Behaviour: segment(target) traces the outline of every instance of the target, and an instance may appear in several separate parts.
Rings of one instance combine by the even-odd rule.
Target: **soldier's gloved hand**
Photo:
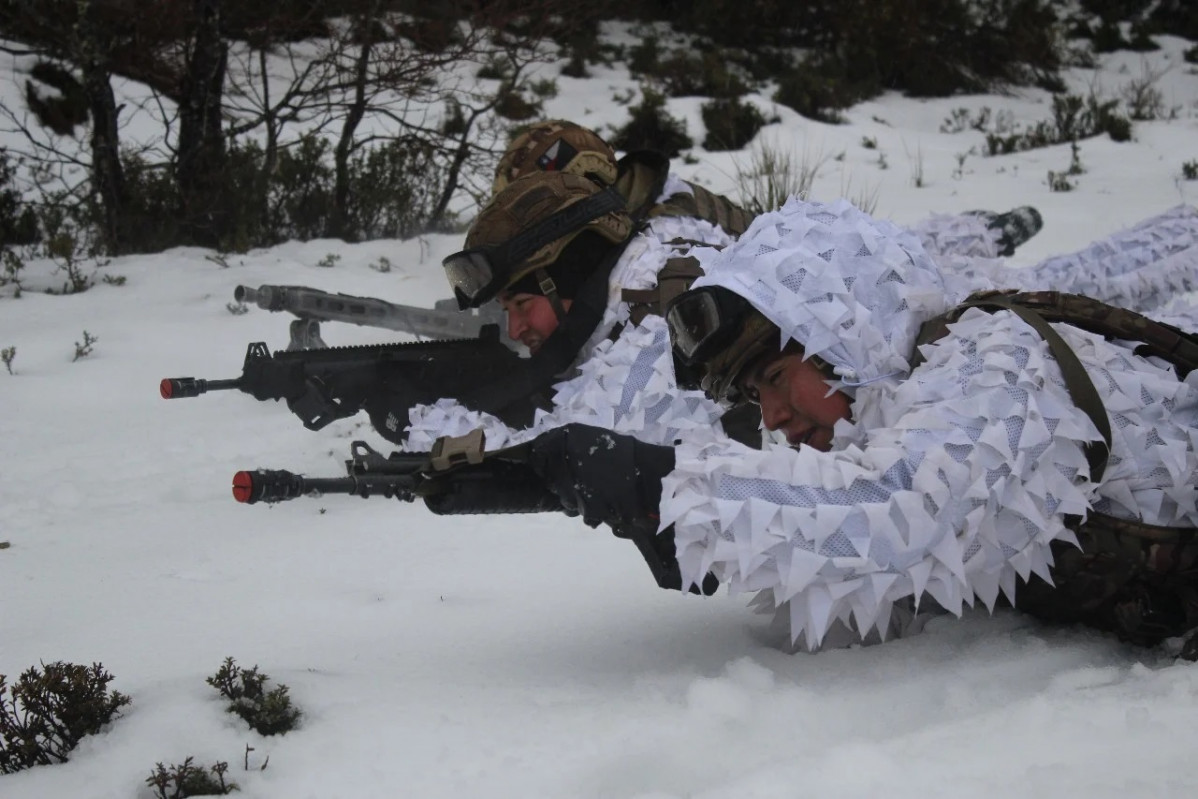
[[[674,453],[671,447],[647,444],[629,436],[582,424],[572,424],[546,432],[532,442],[530,464],[545,481],[548,488],[559,496],[565,509],[576,511],[588,526],[595,527],[605,523],[614,527],[658,517],[662,480],[674,467]]]
[[[647,444],[629,436],[580,424],[570,424],[541,435],[531,445],[530,464],[545,481],[547,487],[559,497],[567,513],[580,515],[585,524],[594,527],[607,523],[616,535],[633,541],[649,566],[659,587],[681,590],[682,580],[676,559],[672,528],[661,532],[657,530],[663,478],[674,469],[674,452],[672,447]],[[689,586],[690,593],[713,594],[718,585],[716,578],[708,573],[700,586]]]

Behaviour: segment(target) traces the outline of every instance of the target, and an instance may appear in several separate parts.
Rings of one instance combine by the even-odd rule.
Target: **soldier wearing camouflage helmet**
[[[630,215],[637,221],[663,216],[679,216],[699,218],[720,226],[728,234],[736,236],[743,232],[751,221],[752,215],[725,197],[712,193],[700,186],[680,179],[669,171],[669,159],[657,152],[648,150],[634,151],[619,159],[610,145],[590,129],[565,120],[548,120],[531,125],[513,140],[499,161],[492,188],[495,194],[519,177],[534,171],[560,171],[584,176],[604,186],[614,186],[624,198]]]
[[[567,172],[538,172],[510,184],[487,204],[468,231],[465,249],[445,259],[443,266],[461,308],[476,307],[496,297],[508,312],[509,335],[536,353],[548,337],[564,322],[583,285],[600,269],[608,270],[635,233],[621,197],[611,188],[603,188],[584,177]],[[605,283],[601,298],[605,304],[607,291]]]
[[[622,197],[615,189],[566,171],[532,171],[506,185],[481,212],[469,230],[464,249],[443,259],[447,277],[463,309],[497,299],[507,311],[509,336],[525,344],[537,359],[556,368],[554,408],[530,428],[517,430],[450,400],[413,412],[408,442],[411,449],[427,448],[438,436],[484,426],[490,447],[528,440],[542,430],[571,421],[591,420],[616,429],[660,439],[691,428],[717,429],[723,410],[697,392],[679,392],[664,322],[656,305],[663,269],[694,261],[687,254],[696,241],[725,247],[732,239],[714,224],[687,217],[661,217],[635,228]]]

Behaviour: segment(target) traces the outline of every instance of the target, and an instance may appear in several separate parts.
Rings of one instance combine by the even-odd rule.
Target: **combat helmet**
[[[591,269],[589,265],[579,268],[572,258],[562,258],[563,251],[585,232],[615,245],[629,240],[634,225],[626,210],[624,199],[615,189],[602,187],[588,179],[571,173],[535,171],[512,182],[487,204],[468,230],[465,249],[444,259],[442,263],[461,308],[476,307],[530,277],[539,291],[551,300],[561,316],[558,282],[576,287],[585,276],[575,273]]]
[[[679,386],[688,389],[701,389],[714,401],[734,406],[744,400],[740,390],[740,378],[746,369],[765,355],[779,353],[780,330],[741,296],[722,286],[706,286],[685,292],[672,301],[665,315],[675,355]]]
[[[492,185],[492,195],[497,194],[513,181],[522,176],[536,171],[568,173],[586,177],[604,186],[612,185],[616,181],[618,169],[614,150],[594,132],[584,127],[565,120],[548,120],[534,124],[515,138],[500,159]]]

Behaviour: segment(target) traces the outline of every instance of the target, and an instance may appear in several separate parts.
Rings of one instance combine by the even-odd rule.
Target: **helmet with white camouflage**
[[[587,128],[565,120],[547,120],[532,125],[514,139],[500,159],[493,182],[492,193],[497,194],[513,181],[522,176],[536,171],[568,173],[585,177],[604,186],[612,185],[617,177],[617,165],[614,150],[596,134]]]

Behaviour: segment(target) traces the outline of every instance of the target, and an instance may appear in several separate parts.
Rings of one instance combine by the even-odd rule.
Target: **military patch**
[[[558,139],[554,144],[543,153],[536,161],[537,167],[543,171],[559,171],[565,168],[578,154],[578,150],[562,139]]]

